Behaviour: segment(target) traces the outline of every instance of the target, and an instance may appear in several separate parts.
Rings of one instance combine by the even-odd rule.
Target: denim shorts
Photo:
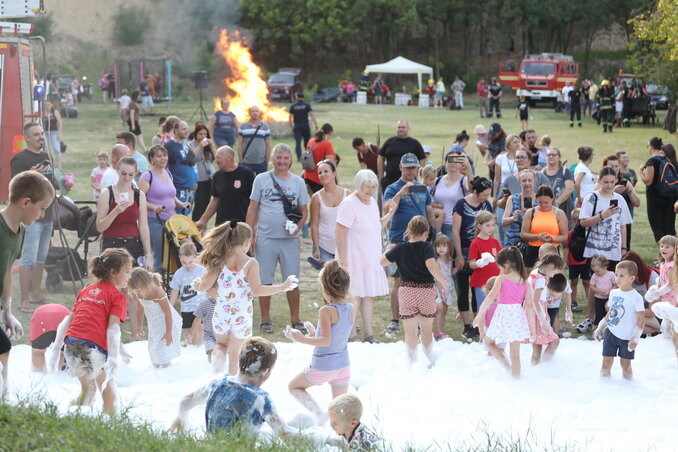
[[[632,360],[635,355],[635,350],[632,351],[628,350],[629,341],[621,339],[614,335],[609,329],[605,329],[603,336],[603,348],[602,355],[605,357],[614,357],[619,356],[620,358]]]
[[[38,264],[44,264],[49,250],[53,226],[52,221],[44,222],[35,221],[31,226],[26,226],[22,254],[20,260],[20,266],[25,268],[32,269]]]
[[[329,252],[323,248],[319,247],[320,256],[320,260],[324,262],[326,262],[335,258],[335,255]]]

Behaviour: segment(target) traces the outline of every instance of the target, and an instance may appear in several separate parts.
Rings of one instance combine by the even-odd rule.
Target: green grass
[[[338,170],[341,184],[353,189],[353,177],[359,166],[350,142],[357,135],[370,142],[376,142],[379,129],[382,143],[395,133],[395,124],[399,119],[409,120],[412,136],[432,147],[432,160],[442,162],[443,150],[450,146],[458,132],[465,130],[471,134],[475,125],[482,122],[488,128],[490,120],[480,120],[475,104],[467,105],[467,110],[456,111],[373,105],[363,106],[332,103],[313,105],[319,124],[330,122],[335,130],[332,141],[336,151],[342,158]],[[564,114],[557,114],[549,109],[535,109],[529,125],[541,135],[547,133],[552,137],[552,145],[561,149],[563,160],[571,164],[577,161],[576,150],[579,145],[593,146],[596,155],[591,169],[598,170],[604,156],[623,149],[629,153],[632,167],[637,169],[647,157],[646,144],[650,137],[657,135],[669,143],[673,138],[658,126],[650,127],[635,124],[629,129],[617,129],[611,134],[604,134],[592,119],[585,118],[583,128],[569,128]],[[77,119],[68,119],[64,121],[63,139],[68,145],[68,151],[63,157],[64,170],[75,173],[77,184],[70,195],[74,199],[92,199],[89,176],[91,170],[96,164],[96,156],[99,151],[109,151],[115,142],[115,134],[126,129],[117,117],[116,109],[112,104],[84,103],[79,108],[80,114]],[[317,281],[317,274],[304,259],[310,255],[310,239],[302,239],[301,312],[302,320],[316,321],[317,309],[314,304],[323,305]],[[647,220],[644,187],[638,186],[643,204],[635,212],[632,248],[650,263],[656,259],[656,248]],[[270,338],[275,341],[286,341],[281,331],[289,321],[289,311],[284,296],[280,295],[273,298],[271,310],[275,332]],[[381,341],[393,341],[380,333],[391,318],[388,296],[376,299],[374,326]],[[159,104],[156,109],[157,114],[175,114],[187,119],[195,110],[198,102],[175,102],[171,104]],[[507,133],[517,133],[520,129],[519,121],[514,118],[513,101],[509,96],[504,103],[504,117],[500,121]],[[65,283],[61,293],[48,294],[49,299],[70,307],[75,299],[70,283]],[[461,322],[455,319],[456,308],[452,307],[447,317],[446,332],[456,339],[461,339]],[[15,274],[13,286],[14,312],[26,328],[31,316],[18,311],[20,296],[18,288],[18,275]],[[143,116],[142,128],[147,146],[155,132],[157,117]],[[293,137],[287,136],[273,141],[294,145]],[[482,161],[471,143],[467,148],[477,162]],[[123,327],[123,340],[129,341],[129,327]],[[89,254],[89,259],[95,255],[99,247],[95,243]],[[255,308],[255,325],[259,325],[260,317],[259,310]],[[579,302],[584,305],[583,290],[579,289]],[[292,170],[299,175],[301,168],[296,162]],[[20,342],[27,343],[29,338],[25,335]],[[75,242],[70,233],[71,247]],[[582,320],[580,315],[575,317],[576,322]],[[660,116],[658,125],[664,121]],[[56,234],[53,241],[59,242]]]

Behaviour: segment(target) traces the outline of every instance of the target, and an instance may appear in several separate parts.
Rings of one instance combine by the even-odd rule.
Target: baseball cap
[[[429,154],[431,153],[431,149],[429,145],[423,145],[422,147],[424,151],[425,154]]]
[[[474,134],[483,134],[487,133],[486,129],[485,128],[482,124],[479,124],[474,127]]]
[[[493,135],[497,133],[501,130],[501,126],[500,124],[495,122],[491,124],[488,133],[491,135]]]
[[[420,166],[419,159],[412,153],[408,153],[404,155],[403,155],[400,161],[400,165],[403,167],[411,167]]]
[[[304,98],[304,94],[303,91],[300,91],[296,93],[296,97],[300,99],[303,99]]]

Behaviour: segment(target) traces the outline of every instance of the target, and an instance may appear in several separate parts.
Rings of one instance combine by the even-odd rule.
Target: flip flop
[[[19,311],[26,314],[30,314],[34,313],[35,309],[29,306],[20,306],[19,309]]]
[[[269,334],[272,334],[273,332],[273,327],[271,322],[263,322],[260,324],[260,328],[261,332]]]

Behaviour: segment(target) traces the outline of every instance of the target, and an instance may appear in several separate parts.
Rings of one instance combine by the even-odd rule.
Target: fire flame
[[[227,96],[230,101],[230,109],[235,115],[240,123],[249,120],[248,109],[252,106],[259,106],[262,114],[262,119],[266,121],[276,121],[287,122],[289,118],[289,112],[283,107],[271,106],[268,97],[268,90],[267,83],[261,78],[261,69],[253,62],[249,48],[245,46],[238,31],[233,32],[233,39],[230,39],[226,29],[222,29],[217,49],[231,69],[233,77],[222,79],[223,83],[228,90],[234,93],[232,97]],[[214,111],[221,110],[220,98],[214,97]]]

